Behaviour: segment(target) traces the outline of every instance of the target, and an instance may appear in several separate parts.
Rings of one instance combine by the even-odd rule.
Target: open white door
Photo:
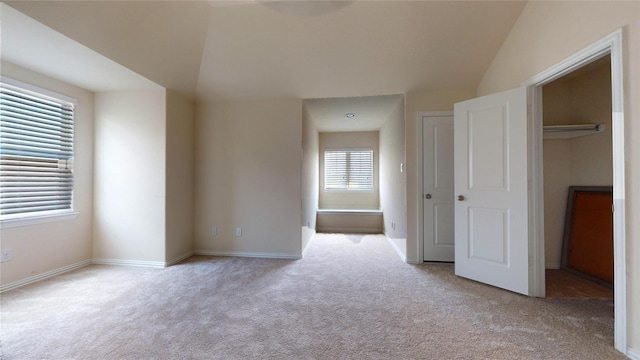
[[[454,117],[454,134],[455,192],[455,271],[457,275],[529,296],[528,202],[527,147],[527,88],[519,88],[503,92],[455,104]]]

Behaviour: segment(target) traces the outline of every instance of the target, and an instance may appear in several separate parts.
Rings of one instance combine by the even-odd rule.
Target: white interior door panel
[[[454,114],[454,130],[455,148],[454,152],[455,174],[455,270],[457,275],[523,294],[529,295],[528,235],[527,98],[526,88],[519,88],[455,104]]]

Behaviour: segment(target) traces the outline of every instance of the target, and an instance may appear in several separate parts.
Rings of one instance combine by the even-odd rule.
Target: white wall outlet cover
[[[5,249],[1,251],[0,262],[12,261],[13,255],[12,249]]]
[[[217,235],[217,228],[212,228],[211,233],[214,237],[215,236]]]
[[[239,226],[237,229],[236,227],[236,236],[240,237],[241,235],[242,237],[242,230]]]

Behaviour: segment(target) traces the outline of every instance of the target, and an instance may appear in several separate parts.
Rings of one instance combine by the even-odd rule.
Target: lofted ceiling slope
[[[187,2],[173,1],[5,1],[12,7],[85,46],[163,86],[193,96],[195,93],[206,34],[212,8],[205,1],[191,1]]]
[[[524,7],[525,1],[372,1],[328,2],[263,2],[243,1],[239,5],[226,1],[9,1],[11,6],[57,31],[163,86],[196,96],[200,101],[233,100],[252,100],[282,97],[315,98],[358,97],[405,93],[409,91],[431,91],[475,88]]]
[[[94,92],[148,89],[162,89],[159,85],[123,66],[51,29],[5,4],[0,2],[0,33],[2,37],[0,44],[0,53],[2,57],[2,70],[15,65],[49,76]]]
[[[357,1],[328,13],[315,16],[297,15],[258,4],[243,6],[221,7],[212,13],[201,66],[198,96],[207,99],[216,98],[251,99],[269,96],[312,98],[337,97],[355,97],[403,93],[414,90],[442,90],[475,88],[524,7],[524,2],[392,1],[367,2]],[[299,7],[310,6],[306,3],[297,3]]]

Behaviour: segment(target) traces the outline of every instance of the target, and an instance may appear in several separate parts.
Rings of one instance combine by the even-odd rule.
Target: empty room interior
[[[0,358],[275,358],[279,359],[368,358],[521,358],[640,359],[640,221],[640,141],[640,67],[640,1],[7,1],[0,2],[0,248]]]

